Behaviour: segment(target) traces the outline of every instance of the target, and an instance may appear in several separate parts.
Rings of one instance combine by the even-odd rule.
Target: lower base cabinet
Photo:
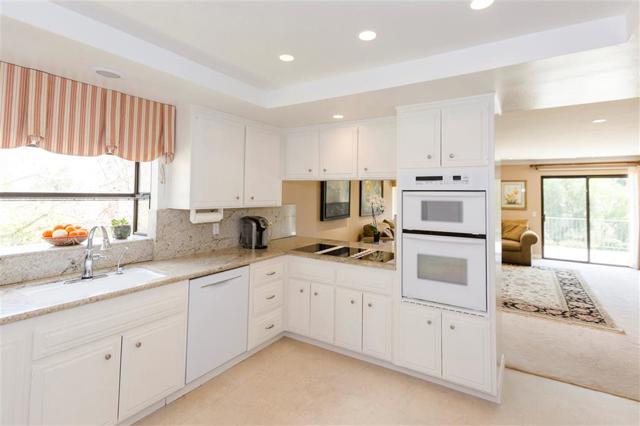
[[[125,334],[122,339],[122,363],[120,377],[119,420],[123,420],[138,412],[178,389],[184,384],[184,370],[178,367],[185,365],[186,332],[183,316],[175,316],[131,331]]]
[[[362,322],[363,326],[362,339],[362,349],[363,353],[382,359],[387,360],[391,360],[392,336],[392,305],[390,297],[367,293],[363,293],[363,308]]]
[[[407,303],[400,305],[398,316],[397,333],[398,333],[396,362],[401,366],[436,377],[441,377],[442,373],[441,366],[441,311]]]
[[[310,301],[309,297],[310,287],[310,282],[296,279],[290,279],[287,286],[287,297],[286,301],[287,311],[287,329],[292,332],[306,336],[309,334],[309,319]]]
[[[316,283],[311,283],[310,288],[310,303],[309,326],[309,336],[317,340],[332,344],[334,339],[334,286]]]
[[[343,288],[336,288],[335,293],[335,328],[334,343],[338,346],[351,350],[359,352],[362,350],[362,292]]]
[[[120,371],[121,337],[117,336],[104,339],[39,360],[32,366],[31,400],[30,404],[29,423],[35,425],[62,425],[115,424],[117,420]]]

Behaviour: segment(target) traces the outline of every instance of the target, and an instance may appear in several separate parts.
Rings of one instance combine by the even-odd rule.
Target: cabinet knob
[[[372,303],[368,303],[368,307],[371,308],[373,306]]]
[[[323,172],[327,172],[327,169],[325,168],[323,168]]]
[[[431,153],[430,155],[429,153],[427,156],[427,159],[431,159],[432,157]]]
[[[111,358],[111,354],[106,354],[104,358],[106,359],[104,360],[110,360]]]
[[[430,321],[429,319],[427,322],[428,325],[431,325],[432,323],[431,319]]]
[[[312,171],[311,167],[310,169],[309,167],[308,172],[311,173]]]
[[[237,201],[238,199],[239,201],[240,197],[238,195],[235,197]]]
[[[302,293],[304,292],[304,289],[300,289],[299,292]]]
[[[450,329],[453,330],[455,330],[455,325],[451,324],[453,325],[450,325]]]
[[[253,200],[254,200],[254,196],[251,196],[250,199]]]
[[[317,296],[319,294],[316,292],[314,292],[314,296]]]
[[[452,152],[450,155],[449,153],[449,158],[452,158],[452,160],[455,156]]]
[[[366,167],[365,166],[364,171],[368,171],[368,168]]]
[[[140,348],[142,346],[142,342],[136,342],[135,346],[136,348]]]
[[[350,301],[351,304],[355,304],[355,301],[354,300],[350,300]]]

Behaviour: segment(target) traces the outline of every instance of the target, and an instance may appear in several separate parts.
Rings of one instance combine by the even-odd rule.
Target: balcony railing
[[[586,248],[587,244],[587,222],[585,218],[556,217],[545,216],[544,229],[545,244],[559,247]],[[591,218],[590,221],[591,232],[590,236],[591,249],[600,250],[627,251],[629,242],[629,221],[625,220],[609,219],[597,219]]]

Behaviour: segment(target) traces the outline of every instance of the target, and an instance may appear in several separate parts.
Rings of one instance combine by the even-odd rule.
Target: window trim
[[[148,233],[138,232],[138,200],[151,200],[151,192],[140,192],[140,162],[134,162],[134,193],[93,193],[89,192],[85,193],[47,192],[0,192],[0,199],[5,200],[11,200],[34,201],[43,200],[66,201],[109,200],[131,200],[133,204],[132,233],[135,235],[146,236]]]

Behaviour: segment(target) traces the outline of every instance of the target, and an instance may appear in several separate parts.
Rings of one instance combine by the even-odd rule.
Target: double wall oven
[[[486,198],[488,177],[484,169],[466,168],[458,171],[446,168],[415,172],[405,172],[400,178],[402,193],[402,292],[404,298],[421,300],[479,312],[487,312],[487,244],[486,240],[487,218]]]

